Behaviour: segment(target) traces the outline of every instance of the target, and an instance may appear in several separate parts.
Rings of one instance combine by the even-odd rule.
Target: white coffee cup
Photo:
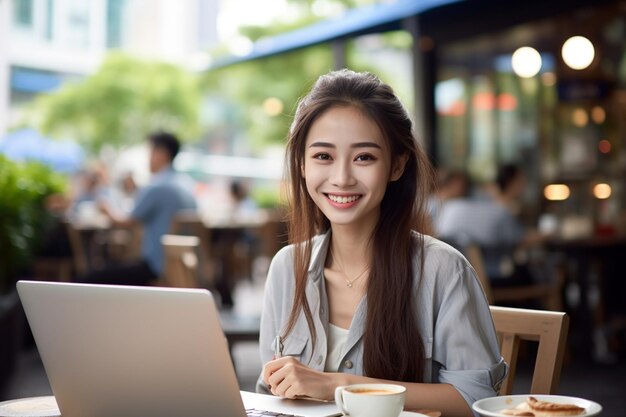
[[[353,384],[355,385],[342,386],[335,388],[335,400],[337,405],[344,415],[352,417],[398,417],[402,411],[404,407],[406,388],[400,385],[388,384]]]

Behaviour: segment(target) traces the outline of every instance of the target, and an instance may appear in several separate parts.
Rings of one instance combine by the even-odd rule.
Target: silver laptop
[[[118,286],[19,281],[17,288],[62,417],[108,417],[112,416],[139,417],[209,416],[222,417],[245,417],[247,408],[303,416],[320,417],[340,414],[334,403],[286,400],[264,395],[240,392],[234,369],[212,295],[208,290]]]

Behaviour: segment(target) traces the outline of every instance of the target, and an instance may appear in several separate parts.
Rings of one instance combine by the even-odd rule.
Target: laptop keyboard
[[[267,411],[258,410],[254,409],[247,409],[246,411],[247,417],[303,417],[295,415],[279,413]]]

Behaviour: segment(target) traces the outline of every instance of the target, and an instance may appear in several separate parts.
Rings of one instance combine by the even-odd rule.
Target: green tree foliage
[[[294,109],[299,98],[308,90],[319,75],[329,71],[332,67],[332,58],[330,49],[326,44],[259,60],[245,62],[209,72],[204,77],[203,86],[212,95],[221,97],[226,101],[233,102],[237,108],[241,109],[235,122],[244,128],[248,142],[254,150],[268,144],[280,143],[285,139]],[[277,114],[267,113],[267,98],[278,99],[284,108]]]
[[[0,154],[0,293],[9,289],[14,282],[20,269],[27,265],[41,241],[43,231],[47,228],[51,218],[45,207],[46,198],[51,195],[62,193],[66,186],[66,178],[60,174],[54,172],[46,166],[36,162],[18,163],[10,160]]]
[[[73,137],[92,152],[96,152],[106,144],[117,147],[143,141],[148,132],[160,129],[174,131],[183,139],[195,138],[199,132],[198,120],[199,94],[196,77],[171,64],[145,61],[115,53],[108,56],[96,73],[75,83],[69,83],[56,92],[39,98],[35,103],[33,114],[37,115],[40,129],[46,134]]]

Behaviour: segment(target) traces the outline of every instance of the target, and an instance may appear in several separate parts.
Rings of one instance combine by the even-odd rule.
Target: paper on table
[[[261,410],[298,415],[308,417],[322,417],[341,416],[341,412],[334,402],[326,402],[307,400],[302,399],[296,400],[289,400],[273,396],[241,391],[242,400],[246,409],[253,408]],[[423,414],[413,412],[403,411],[399,417],[429,417]]]
[[[0,417],[60,417],[61,415],[54,396],[44,396],[40,397],[35,397],[11,400],[0,403]]]

